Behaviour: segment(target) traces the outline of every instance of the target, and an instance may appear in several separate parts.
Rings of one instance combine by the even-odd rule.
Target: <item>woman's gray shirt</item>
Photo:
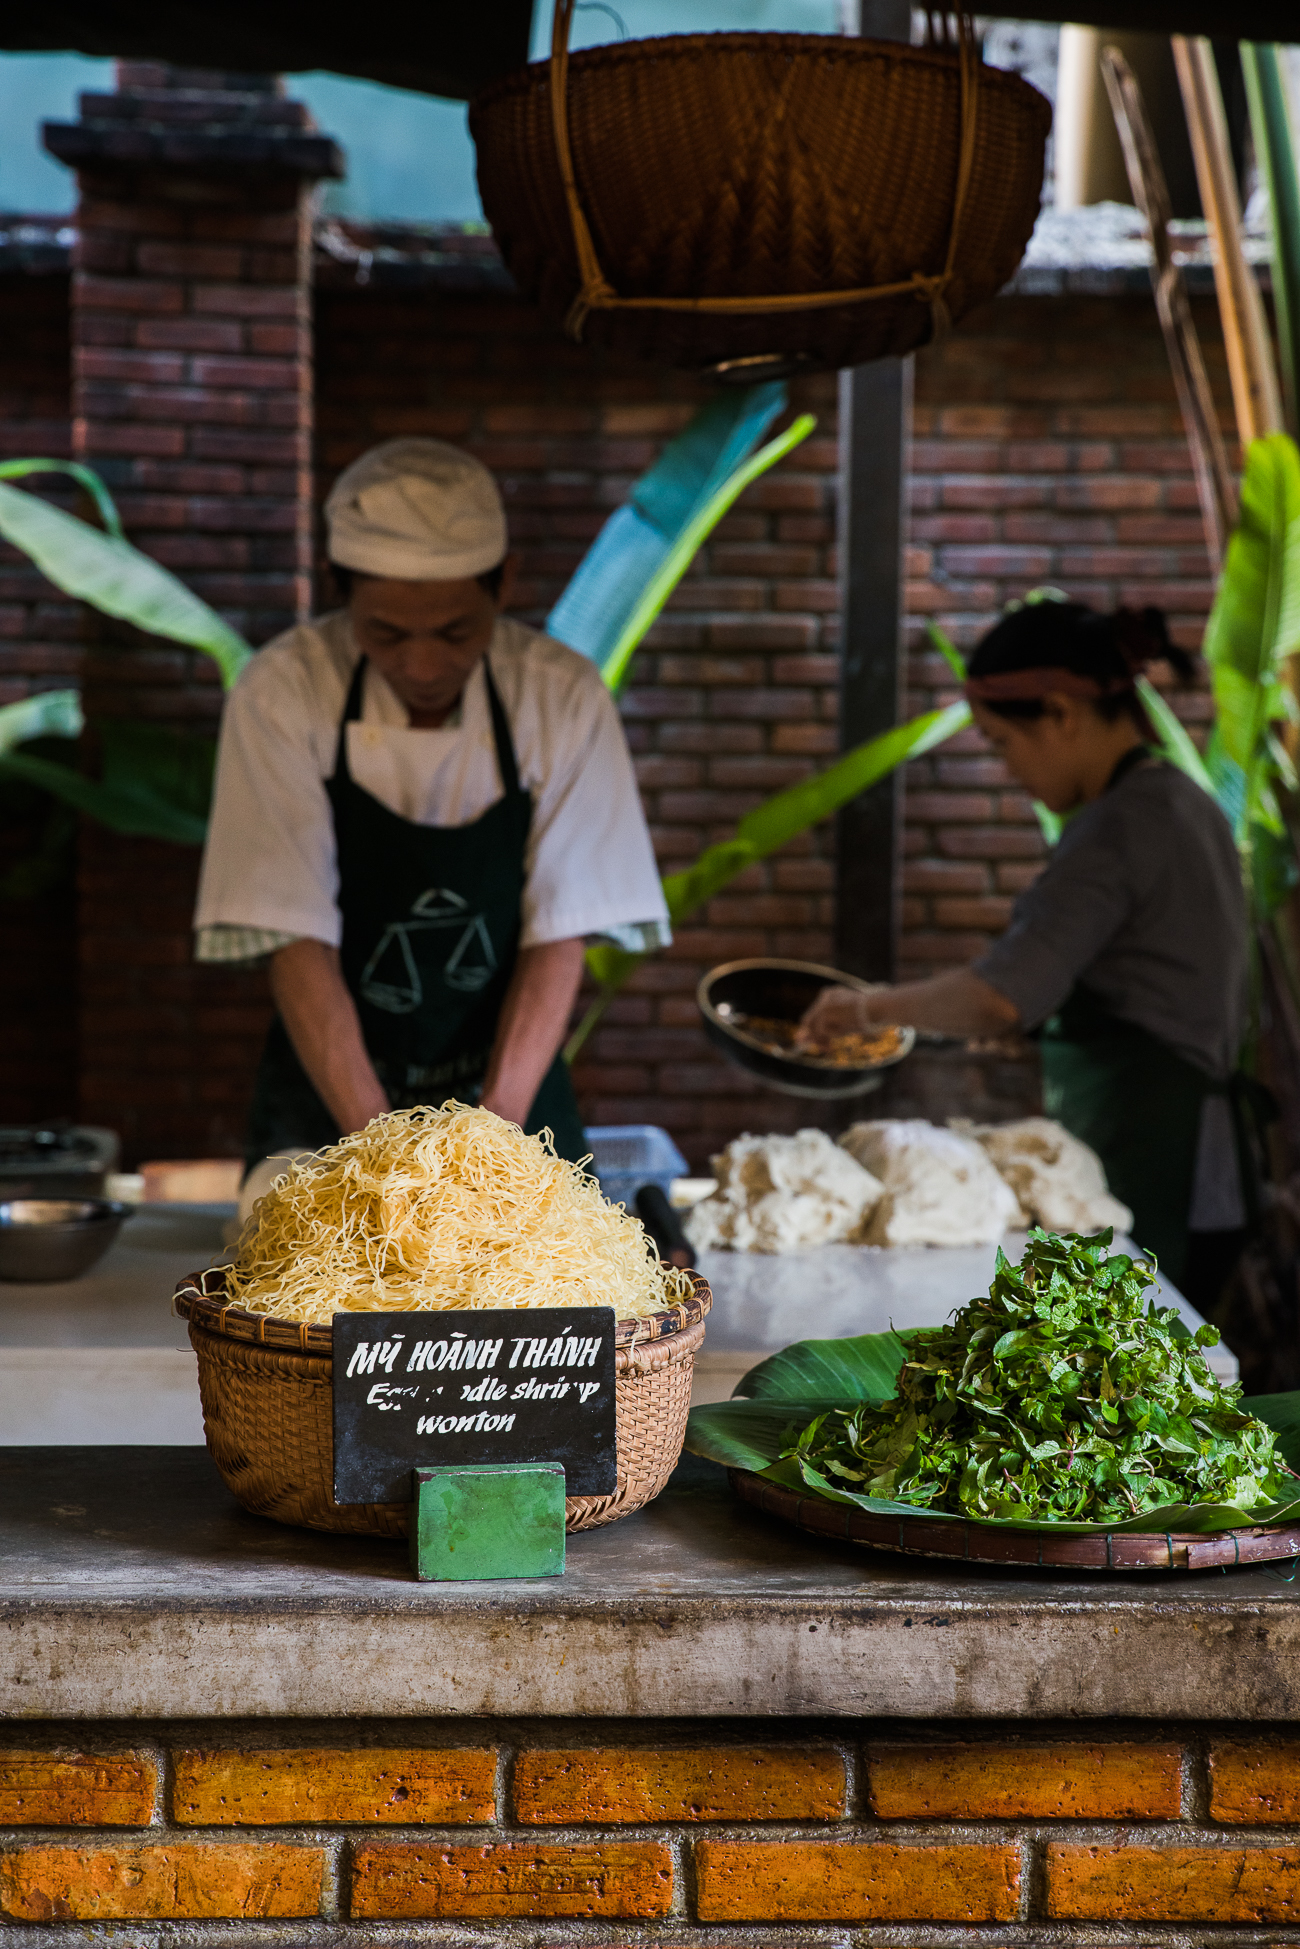
[[[1240,868],[1231,829],[1215,802],[1186,775],[1166,763],[1145,762],[1071,817],[1042,874],[1016,902],[1008,930],[974,965],[974,971],[1016,1005],[1024,1028],[1037,1028],[1062,1005],[1077,980],[1085,982],[1116,1016],[1146,1030],[1219,1080],[1235,1069],[1246,1022],[1248,926]]]

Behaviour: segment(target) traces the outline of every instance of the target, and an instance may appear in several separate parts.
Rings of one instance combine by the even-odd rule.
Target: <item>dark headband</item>
[[[1132,691],[1134,684],[1132,675],[1099,680],[1061,667],[1036,667],[1015,671],[1005,671],[967,678],[963,691],[969,702],[1000,702],[1040,700],[1051,694],[1061,694],[1083,700],[1091,701]]]

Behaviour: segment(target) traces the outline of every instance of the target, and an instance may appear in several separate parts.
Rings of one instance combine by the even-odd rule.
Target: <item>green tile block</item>
[[[462,1581],[563,1575],[565,1566],[565,1472],[559,1464],[433,1468],[413,1470],[413,1511],[409,1535],[411,1567],[419,1580]]]

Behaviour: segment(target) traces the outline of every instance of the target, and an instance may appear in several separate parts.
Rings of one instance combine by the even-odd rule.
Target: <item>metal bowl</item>
[[[781,959],[750,959],[723,964],[706,975],[698,986],[697,999],[708,1039],[730,1059],[770,1086],[791,1095],[826,1100],[843,1099],[865,1094],[881,1086],[881,1071],[904,1059],[914,1047],[915,1030],[902,1028],[900,1045],[893,1054],[861,1068],[805,1057],[775,1053],[731,1018],[753,1016],[797,1023],[820,991],[831,984],[869,991],[873,984],[821,965]]]
[[[72,1280],[87,1271],[109,1248],[133,1206],[101,1199],[15,1199],[0,1203],[0,1280],[15,1282],[48,1282]]]

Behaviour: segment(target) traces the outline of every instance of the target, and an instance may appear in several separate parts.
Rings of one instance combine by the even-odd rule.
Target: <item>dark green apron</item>
[[[486,659],[483,666],[504,795],[477,820],[456,828],[419,825],[392,812],[353,780],[348,767],[346,726],[360,719],[365,658],[357,664],[339,727],[334,773],[326,783],[336,840],[342,934],[341,966],[377,1076],[394,1109],[476,1098],[488,1063],[502,1005],[517,957],[532,799],[520,783],[511,732]],[[258,1071],[246,1145],[249,1166],[281,1150],[316,1149],[339,1139],[339,1129],[307,1076],[278,1015],[271,1027]],[[558,1054],[538,1091],[524,1128],[532,1135],[549,1126],[558,1154],[576,1162],[587,1150],[567,1067]]]
[[[1231,1105],[1238,1163],[1248,1220],[1253,1218],[1258,1203],[1258,1167],[1248,1117],[1251,1086],[1247,1077],[1218,1080],[1148,1031],[1113,1014],[1097,993],[1078,981],[1059,1012],[1041,1030],[1044,1112],[1097,1152],[1111,1192],[1134,1212],[1131,1234],[1140,1246],[1154,1253],[1162,1270],[1178,1286],[1187,1268],[1190,1211],[1203,1105],[1209,1095],[1227,1096]],[[1140,747],[1122,757],[1106,786],[1109,791],[1150,752]]]
[[[1133,1211],[1132,1237],[1151,1252],[1176,1286],[1184,1274],[1188,1248],[1188,1226],[1203,1103],[1209,1094],[1231,1094],[1229,1084],[1216,1080],[1151,1033],[1110,1013],[1098,995],[1078,982],[1058,1015],[1045,1024],[1041,1037],[1044,1112],[1093,1149],[1101,1160],[1110,1191]]]

